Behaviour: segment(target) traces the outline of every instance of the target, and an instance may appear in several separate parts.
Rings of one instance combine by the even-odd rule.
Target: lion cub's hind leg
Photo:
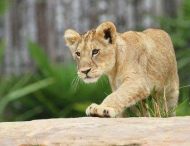
[[[175,116],[176,114],[176,110],[175,112],[178,103],[179,89],[177,88],[171,88],[166,98],[167,98],[167,102],[168,112],[169,116]]]

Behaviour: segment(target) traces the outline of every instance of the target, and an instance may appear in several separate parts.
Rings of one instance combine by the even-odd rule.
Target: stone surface
[[[83,118],[54,119],[44,120],[39,120],[24,122],[10,122],[0,123],[0,146],[63,146],[67,145],[82,146],[97,146],[99,145],[104,146],[109,145],[113,146],[117,145],[122,146],[144,146],[148,145],[153,146],[184,146],[190,146],[190,117],[184,117],[162,118],[119,118],[115,119],[103,118],[85,117]]]

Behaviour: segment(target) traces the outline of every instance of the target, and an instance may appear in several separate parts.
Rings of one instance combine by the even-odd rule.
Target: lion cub
[[[100,105],[93,103],[86,109],[86,113],[88,116],[111,117],[121,117],[123,111],[127,108],[148,97],[152,90],[156,90],[156,95],[158,99],[165,94],[169,111],[170,110],[176,107],[178,101],[179,87],[179,82],[177,70],[177,65],[173,45],[169,36],[165,31],[157,29],[148,29],[142,32],[129,31],[122,33],[117,33],[115,25],[111,22],[104,22],[95,29],[93,29],[83,34],[80,34],[73,30],[69,29],[65,31],[64,37],[66,44],[70,49],[73,57],[76,61],[78,70],[78,76],[87,83],[95,82],[99,79],[101,75],[105,74],[108,76],[112,89],[113,93],[107,96]],[[174,116],[176,112],[174,112],[169,116]]]

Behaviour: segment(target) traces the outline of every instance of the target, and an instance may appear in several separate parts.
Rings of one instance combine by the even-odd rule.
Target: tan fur
[[[91,116],[110,117],[120,117],[124,109],[133,105],[139,101],[148,97],[154,88],[161,97],[165,88],[168,106],[170,110],[177,105],[179,90],[179,82],[177,70],[177,65],[173,46],[170,37],[165,31],[157,29],[148,29],[142,32],[131,31],[123,33],[117,33],[115,25],[111,22],[104,22],[95,29],[97,30],[91,30],[81,36],[73,30],[67,30],[64,35],[65,40],[67,45],[70,49],[77,64],[79,77],[88,83],[97,81],[100,76],[104,74],[108,76],[113,92],[112,94],[108,95],[100,105],[94,104],[90,105],[86,110],[86,114]],[[92,56],[92,49],[100,49],[97,55]],[[81,72],[89,69],[91,69],[87,75]],[[80,56],[75,55],[76,52],[80,52]]]

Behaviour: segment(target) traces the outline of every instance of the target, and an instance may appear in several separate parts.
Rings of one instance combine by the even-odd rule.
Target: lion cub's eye
[[[79,58],[80,56],[80,52],[75,52],[75,53]]]
[[[93,49],[92,52],[92,56],[93,56],[99,53],[99,49]]]

